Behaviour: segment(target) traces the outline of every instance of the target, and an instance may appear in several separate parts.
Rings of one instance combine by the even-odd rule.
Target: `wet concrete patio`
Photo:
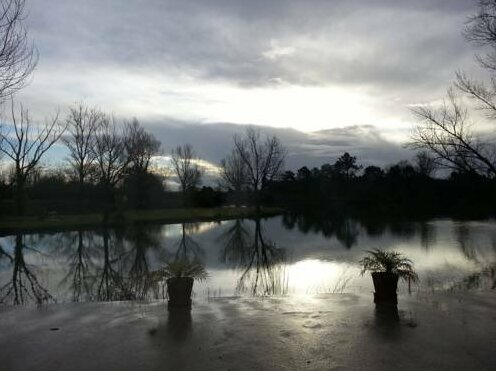
[[[333,294],[329,295],[258,298],[226,298],[195,302],[191,312],[167,312],[165,303],[107,303],[55,304],[40,308],[26,307],[5,307],[0,310],[0,371],[51,370],[345,370],[496,370],[496,293],[480,291],[421,295],[401,297],[397,312],[394,307],[375,308],[371,295]]]

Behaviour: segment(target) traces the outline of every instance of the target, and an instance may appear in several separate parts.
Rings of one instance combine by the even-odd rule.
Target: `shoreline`
[[[112,213],[107,224],[108,227],[118,227],[136,223],[161,223],[165,224],[188,223],[207,221],[218,221],[254,217],[257,210],[253,207],[234,207],[232,208],[192,208],[170,209],[137,210],[127,211],[120,213]],[[0,236],[5,236],[17,233],[31,233],[51,231],[56,232],[68,230],[96,228],[104,225],[103,217],[103,213],[91,213],[87,214],[61,215],[40,216],[10,217],[0,219]],[[259,215],[262,217],[274,216],[282,213],[284,209],[272,207],[270,208],[261,208]]]

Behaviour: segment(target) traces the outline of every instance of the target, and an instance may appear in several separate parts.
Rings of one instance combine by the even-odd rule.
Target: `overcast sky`
[[[40,53],[40,60],[31,84],[21,92],[20,99],[38,117],[81,100],[123,117],[136,117],[161,139],[167,151],[174,145],[191,142],[207,161],[218,162],[226,153],[232,133],[243,129],[239,124],[250,124],[273,128],[290,150],[288,165],[293,168],[307,163],[312,166],[334,161],[336,156],[346,150],[358,155],[360,162],[382,165],[412,156],[400,146],[415,122],[408,108],[413,104],[436,102],[442,98],[456,71],[462,69],[475,76],[479,73],[474,58],[475,49],[463,39],[461,32],[467,17],[476,11],[476,2],[471,0],[422,0],[412,1],[382,0],[378,1],[282,0],[28,0],[28,30]]]

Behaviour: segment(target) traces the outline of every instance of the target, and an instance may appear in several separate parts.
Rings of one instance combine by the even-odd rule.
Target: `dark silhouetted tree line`
[[[432,177],[436,169],[436,165],[426,152],[420,152],[415,159],[415,163],[401,161],[385,168],[370,166],[363,168],[357,162],[356,157],[346,153],[333,164],[324,164],[319,168],[302,167],[295,172],[286,171],[278,181],[273,183],[264,195],[265,201],[297,208],[305,208],[339,210],[347,210],[351,213],[365,213],[374,215],[393,214],[416,215],[420,214],[439,215],[494,214],[494,207],[496,199],[494,179],[474,172],[452,172],[449,177],[441,178]]]

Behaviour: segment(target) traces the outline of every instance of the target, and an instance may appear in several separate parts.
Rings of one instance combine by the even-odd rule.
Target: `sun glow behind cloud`
[[[141,120],[172,118],[179,120],[207,123],[226,122],[244,124],[256,124],[277,127],[287,127],[307,132],[346,126],[366,124],[375,125],[386,130],[400,130],[409,124],[398,120],[397,116],[384,114],[381,110],[384,103],[374,99],[374,93],[363,87],[327,86],[303,86],[287,84],[281,79],[273,79],[264,86],[248,88],[225,82],[203,80],[192,75],[183,74],[174,77],[164,74],[158,75],[150,71],[127,71],[123,69],[89,69],[83,73],[75,73],[68,68],[57,72],[64,84],[58,89],[52,85],[51,75],[56,71],[38,74],[29,90],[23,93],[24,97],[33,103],[36,113],[50,107],[49,101],[59,101],[64,106],[81,99],[81,91],[85,102],[104,108],[123,117],[136,117]],[[32,93],[42,90],[48,92],[42,95]]]
[[[144,6],[141,0],[87,0],[83,2],[52,0],[48,8],[44,2],[31,2],[28,23],[31,38],[40,52],[40,62],[35,72],[33,83],[24,90],[20,98],[33,113],[42,117],[58,107],[63,111],[68,105],[81,100],[122,117],[137,117],[143,124],[194,123],[230,123],[292,128],[306,132],[372,124],[389,140],[404,142],[415,120],[407,106],[413,103],[432,101],[442,96],[456,69],[473,70],[473,51],[468,48],[460,32],[474,5],[461,0],[446,2],[420,1],[413,6],[410,2],[283,1],[254,1],[233,0],[226,2],[198,0],[184,1],[153,1]],[[166,146],[176,145],[163,137]]]

